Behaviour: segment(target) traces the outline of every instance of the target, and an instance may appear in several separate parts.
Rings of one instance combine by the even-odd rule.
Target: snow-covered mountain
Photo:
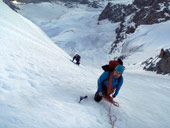
[[[109,103],[103,100],[99,103],[94,102],[93,97],[96,90],[97,80],[102,72],[100,67],[102,63],[108,63],[108,59],[112,58],[117,55],[108,55],[108,49],[113,39],[114,28],[117,24],[113,24],[108,21],[102,21],[97,26],[97,16],[102,9],[96,9],[81,5],[80,8],[67,8],[61,3],[56,4],[52,3],[30,4],[21,6],[20,13],[27,14],[26,18],[15,12],[0,0],[0,68],[0,128],[77,128],[97,128],[102,127],[107,128],[112,127],[111,122],[108,116],[109,107]],[[170,80],[169,76],[156,75],[155,73],[147,72],[135,67],[133,62],[140,62],[146,58],[146,54],[156,54],[155,50],[149,52],[149,49],[143,49],[144,54],[139,50],[137,54],[132,55],[124,61],[126,68],[124,75],[124,83],[118,95],[115,100],[119,102],[120,108],[112,107],[112,112],[117,118],[115,125],[116,128],[168,128],[170,124],[169,122],[170,118],[169,98],[170,94],[169,82]],[[158,41],[169,40],[167,35],[169,22],[166,23],[158,24],[154,26],[142,26],[138,28],[137,33],[132,34],[129,38],[130,43],[127,44],[128,50],[133,46],[139,44],[141,40],[146,42],[151,38],[154,39],[160,37],[159,29],[166,30],[163,34],[165,38]],[[82,59],[80,66],[76,65],[70,61],[71,57],[71,53],[67,47],[73,46],[72,42],[77,40],[74,53],[81,53]],[[88,95],[88,98],[80,104],[78,102],[81,95]],[[84,40],[89,43],[82,45],[78,42],[82,42]],[[159,50],[160,44],[153,46]],[[70,54],[69,55],[60,48],[62,48]],[[106,47],[103,48],[102,42]],[[49,15],[49,12],[55,15]],[[56,45],[57,39],[59,43]]]
[[[19,5],[20,10],[18,10],[18,13],[29,19],[39,26],[57,45],[63,49],[72,56],[77,53],[79,53],[82,57],[82,63],[86,64],[87,60],[94,64],[98,66],[104,64],[115,56],[111,55],[108,55],[108,54],[110,50],[110,46],[115,37],[114,32],[118,24],[112,24],[108,21],[102,21],[99,25],[97,20],[99,15],[107,3],[107,1],[103,1],[100,5],[104,6],[99,8],[92,8],[87,6],[89,5],[84,5],[80,4],[78,5],[73,3],[72,8],[65,6],[65,3],[60,2],[54,3],[45,3],[35,4]],[[97,53],[94,51],[98,51]],[[88,59],[89,57],[90,55],[90,59]],[[131,1],[127,2],[130,3]],[[124,2],[126,1],[121,1]],[[37,11],[40,10],[42,11]],[[99,57],[100,54],[100,59]],[[99,59],[100,61],[97,60]]]
[[[113,42],[112,47],[110,53],[115,52],[117,48],[117,45],[121,45],[119,43],[123,44],[124,46],[124,39],[126,39],[129,35],[130,34],[134,33],[139,26],[142,25],[150,25],[163,22],[170,20],[170,11],[168,2],[170,1],[166,0],[163,1],[161,0],[156,1],[152,0],[148,0],[144,1],[140,0],[133,0],[135,1],[131,4],[125,5],[120,3],[118,4],[114,4],[110,2],[107,5],[100,15],[98,20],[100,21],[106,19],[115,23],[121,22],[120,23],[120,25],[116,28],[115,33],[116,31],[116,38]],[[139,46],[136,50],[140,49]]]
[[[115,57],[122,56],[129,57],[125,60],[126,64],[140,64],[149,58],[158,55],[162,47],[166,49],[170,47],[169,38],[169,30],[162,26],[169,26],[169,22],[164,22],[160,24],[150,25],[148,28],[148,25],[139,26],[134,34],[129,34],[127,38],[121,43],[117,44],[117,50],[110,54],[109,53],[114,42],[116,38],[115,30],[119,27],[120,23],[112,23],[106,19],[99,22],[98,21],[99,16],[108,2],[108,1],[101,1],[100,5],[104,6],[97,8],[92,8],[87,5],[78,4],[80,5],[75,4],[72,8],[65,6],[65,3],[60,2],[50,3],[46,2],[46,3],[35,4],[19,5],[20,10],[18,10],[19,13],[32,21],[42,29],[59,47],[66,51],[69,55],[73,56],[74,54],[79,53],[82,57],[81,63],[88,64],[89,62],[95,66],[98,66],[104,64],[111,59]],[[126,1],[122,0],[116,1],[109,1],[113,4],[132,4],[133,0]],[[139,58],[137,59],[128,59],[131,58]],[[136,57],[140,54],[140,58]],[[152,32],[152,35],[147,34]],[[161,29],[161,35],[159,30],[159,29]],[[161,38],[163,34],[164,38]],[[127,25],[129,23],[126,21]],[[149,49],[149,54],[147,49]],[[137,39],[140,38],[140,40]]]

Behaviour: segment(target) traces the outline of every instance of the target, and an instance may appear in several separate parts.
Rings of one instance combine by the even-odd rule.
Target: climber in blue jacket
[[[110,98],[110,94],[115,93],[111,96],[114,98],[118,95],[120,89],[123,83],[123,78],[122,73],[123,75],[124,69],[125,69],[123,65],[117,65],[114,70],[113,72],[105,72],[99,77],[98,82],[98,88],[94,98],[96,102],[100,102],[101,101],[103,96]]]

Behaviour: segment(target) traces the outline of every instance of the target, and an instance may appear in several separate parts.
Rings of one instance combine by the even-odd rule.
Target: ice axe
[[[88,98],[87,94],[86,96],[80,96],[80,100],[79,103],[84,99]]]

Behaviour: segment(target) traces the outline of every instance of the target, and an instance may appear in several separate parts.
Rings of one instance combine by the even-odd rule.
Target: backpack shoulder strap
[[[110,95],[112,92],[111,85],[112,87],[112,82],[113,72],[109,72],[109,76],[108,74],[109,78],[108,77],[109,81],[107,88],[107,95]]]
[[[108,85],[107,86],[107,95],[109,95],[114,92],[115,88],[116,89],[122,78],[122,76],[118,78],[118,82],[114,88],[111,88],[112,84],[112,80],[113,74],[115,72],[111,71],[113,72],[109,72],[108,76],[102,83],[105,81],[109,81]]]
[[[121,75],[118,79],[118,82],[115,87],[110,90],[113,92],[114,92],[120,82],[121,82],[122,77]]]
[[[121,81],[122,77],[121,75],[118,79],[118,85]]]

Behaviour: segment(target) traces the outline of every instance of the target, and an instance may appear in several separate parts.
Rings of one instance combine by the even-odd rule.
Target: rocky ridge
[[[35,3],[48,2],[58,2],[56,1],[64,2],[65,4],[65,6],[67,6],[71,8],[72,7],[74,7],[74,4],[87,4],[89,7],[98,8],[102,6],[100,5],[99,1],[95,0],[97,1],[93,0],[95,1],[83,0],[17,0],[17,2],[21,2],[25,4],[31,3]],[[3,0],[4,4],[5,3],[11,8],[16,11],[20,9],[18,8],[13,4],[12,5],[12,0]]]
[[[166,20],[170,20],[170,10],[169,6],[170,4],[170,0],[134,0],[134,2],[133,3],[128,5],[116,4],[108,3],[108,4],[105,8],[100,15],[98,19],[100,21],[106,19],[110,20],[110,21],[115,23],[120,22],[120,26],[115,30],[116,34],[116,38],[112,45],[110,52],[110,53],[114,52],[117,47],[117,44],[121,42],[125,39],[127,38],[128,34],[133,33],[134,33],[137,27],[141,25],[145,25],[158,23],[168,21]]]
[[[170,76],[170,49],[165,49],[167,50],[162,49],[160,53],[160,54],[153,58],[152,57],[147,60],[141,64],[145,66],[144,67],[143,69],[149,71],[153,71],[159,74],[164,74],[162,75],[169,74]]]

